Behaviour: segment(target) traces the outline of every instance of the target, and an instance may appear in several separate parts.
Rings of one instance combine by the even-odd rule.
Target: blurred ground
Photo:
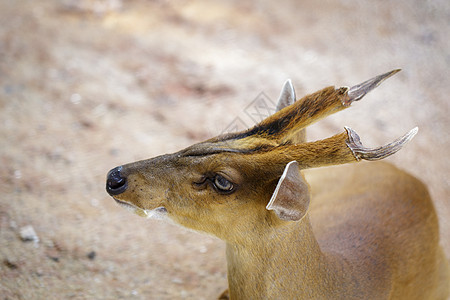
[[[450,7],[449,1],[387,1],[365,2],[353,0],[329,1],[176,1],[110,0],[26,1],[0,0],[0,294],[2,299],[212,299],[226,287],[224,246],[221,241],[160,222],[142,219],[118,207],[104,191],[105,172],[117,165],[174,151],[219,133],[238,116],[247,126],[253,123],[242,111],[262,92],[274,101],[285,79],[292,78],[298,97],[328,85],[352,85],[394,68],[404,68],[401,72],[352,108],[318,123],[308,133],[311,140],[326,137],[341,131],[346,124],[358,132],[367,146],[383,145],[417,125],[420,129],[418,136],[403,150],[388,160],[419,177],[429,185],[440,218],[442,243],[450,257],[449,117]],[[19,232],[30,224],[40,240],[23,241]]]

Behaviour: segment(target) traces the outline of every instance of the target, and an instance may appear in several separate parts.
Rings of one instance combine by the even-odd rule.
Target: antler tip
[[[357,161],[362,159],[371,161],[372,160],[379,160],[387,157],[397,152],[413,138],[418,132],[418,127],[414,128],[404,135],[393,142],[387,145],[381,147],[375,148],[367,148],[362,145],[359,135],[352,129],[348,127],[345,127],[348,136],[347,145],[352,152]]]
[[[360,100],[368,93],[372,90],[379,86],[383,81],[401,71],[401,69],[396,69],[377,76],[357,85],[354,86],[348,89],[347,96],[343,104],[348,107],[352,102]]]
[[[419,130],[419,129],[417,126],[412,129],[406,134],[401,138],[404,142],[402,143],[405,144],[412,140],[415,137]]]

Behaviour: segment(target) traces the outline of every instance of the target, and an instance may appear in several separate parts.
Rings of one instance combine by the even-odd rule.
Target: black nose
[[[127,188],[127,182],[126,178],[122,177],[120,173],[122,169],[121,165],[109,171],[107,176],[106,189],[109,194],[113,196],[113,195],[117,195],[123,193]]]

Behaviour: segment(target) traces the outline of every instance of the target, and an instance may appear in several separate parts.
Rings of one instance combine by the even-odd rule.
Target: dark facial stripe
[[[179,152],[178,155],[181,157],[204,156],[217,154],[227,152],[225,153],[248,154],[253,153],[261,151],[268,151],[274,147],[270,145],[258,145],[253,148],[243,149],[227,148],[225,147],[220,149],[220,145],[213,145],[197,144]]]

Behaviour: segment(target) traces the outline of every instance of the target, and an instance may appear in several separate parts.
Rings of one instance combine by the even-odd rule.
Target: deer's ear
[[[296,100],[296,96],[294,87],[290,78],[284,84],[280,93],[276,108],[276,112],[277,112],[290,105],[294,104]],[[306,133],[304,128],[296,133],[289,136],[289,141],[294,144],[298,144],[302,143],[306,141]]]
[[[300,171],[297,161],[292,161],[286,165],[285,169],[267,206],[266,209],[274,211],[280,219],[290,221],[297,221],[302,219],[308,210],[310,199],[309,187]]]
[[[291,80],[289,78],[284,84],[281,91],[277,104],[276,109],[276,111],[279,111],[284,108],[290,105],[291,105],[296,101],[296,97],[294,88]]]

